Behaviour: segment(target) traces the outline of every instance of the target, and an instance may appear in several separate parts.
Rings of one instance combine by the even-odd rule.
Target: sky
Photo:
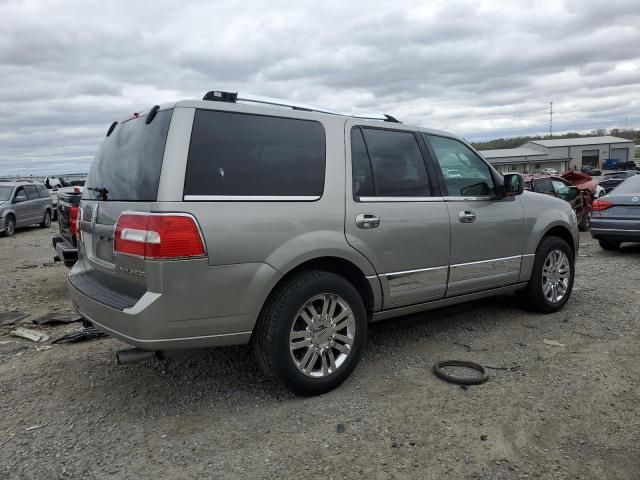
[[[157,104],[200,97],[209,90],[224,90],[285,98],[348,112],[386,112],[406,123],[456,132],[471,141],[529,134],[546,134],[549,127],[549,101],[553,101],[554,132],[640,126],[640,0],[414,1],[283,1],[199,2],[116,0],[0,1],[0,174],[42,174],[86,171],[110,123]]]

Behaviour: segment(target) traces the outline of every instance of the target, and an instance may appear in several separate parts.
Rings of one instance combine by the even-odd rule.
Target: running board
[[[464,302],[476,300],[488,297],[511,293],[524,288],[527,286],[527,282],[516,284],[468,294],[459,295],[423,303],[380,311],[373,314],[371,320],[372,322],[426,311],[457,304]]]

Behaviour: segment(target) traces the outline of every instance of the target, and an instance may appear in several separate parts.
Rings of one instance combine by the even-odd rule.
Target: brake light
[[[133,255],[149,259],[169,259],[199,257],[205,255],[206,251],[200,230],[196,221],[190,214],[150,214],[125,212],[119,217],[116,227],[114,239],[114,252]]]
[[[592,204],[592,210],[595,211],[600,211],[605,210],[613,206],[613,203],[609,201],[600,199],[596,199]]]
[[[74,206],[73,206],[69,208],[69,227],[71,235],[74,237],[77,235],[78,231],[78,220],[79,208]]]

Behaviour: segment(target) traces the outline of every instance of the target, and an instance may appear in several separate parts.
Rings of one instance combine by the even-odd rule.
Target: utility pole
[[[551,139],[552,135],[552,126],[553,108],[553,103],[551,100],[550,104],[550,108],[549,113],[550,117],[549,124],[549,136]]]

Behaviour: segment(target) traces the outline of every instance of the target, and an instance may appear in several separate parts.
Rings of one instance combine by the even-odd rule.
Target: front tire
[[[253,336],[253,342],[258,362],[266,375],[277,383],[297,394],[308,396],[325,393],[337,387],[352,373],[360,359],[366,340],[367,326],[367,314],[360,294],[352,284],[341,276],[326,271],[307,271],[295,275],[281,285],[264,307]]]
[[[532,274],[527,286],[523,293],[527,306],[533,310],[543,313],[552,313],[562,309],[570,297],[575,277],[575,260],[573,252],[565,240],[558,237],[545,237],[539,244],[536,254]]]
[[[614,251],[619,249],[621,243],[622,242],[605,239],[599,239],[598,241],[601,248],[607,251]]]
[[[15,219],[12,215],[8,215],[5,220],[5,229],[2,234],[2,236],[10,237],[14,235],[15,234],[16,224]]]
[[[48,210],[46,210],[45,213],[43,220],[40,224],[40,227],[43,228],[49,228],[51,224],[51,212]]]

